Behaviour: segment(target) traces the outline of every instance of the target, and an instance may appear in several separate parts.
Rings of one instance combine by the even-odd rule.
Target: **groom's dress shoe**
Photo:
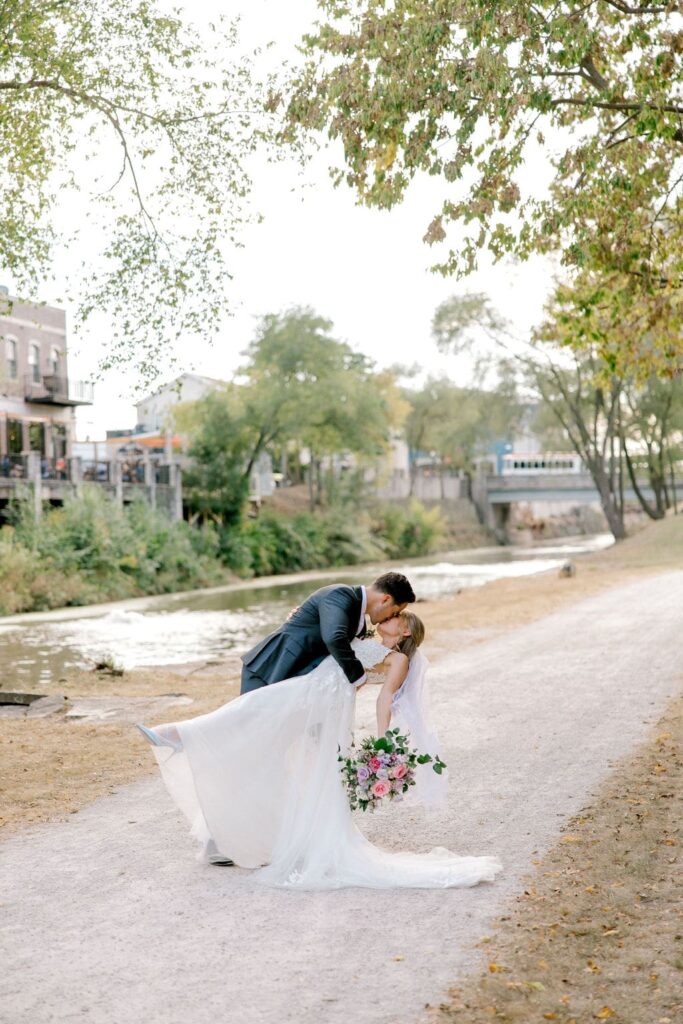
[[[175,742],[162,736],[158,733],[140,724],[136,724],[136,727],[151,744],[155,746],[164,746],[172,748],[175,752],[182,750],[182,744],[179,742]]]
[[[208,863],[215,866],[235,866],[235,862],[228,857],[220,853],[209,855]]]

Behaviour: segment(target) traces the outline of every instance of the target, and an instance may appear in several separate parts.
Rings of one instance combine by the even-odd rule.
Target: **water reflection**
[[[255,639],[278,625],[290,609],[316,588],[334,580],[368,580],[391,567],[410,576],[419,598],[436,598],[500,578],[524,576],[559,567],[568,555],[605,548],[613,541],[609,534],[528,548],[494,548],[454,552],[411,563],[357,567],[324,574],[306,574],[305,578],[288,577],[286,582],[262,584],[257,581],[251,586],[158,598],[146,603],[143,611],[122,607],[100,614],[13,625],[0,623],[0,671],[3,689],[34,689],[44,680],[57,679],[74,667],[87,667],[103,657],[111,657],[126,668],[184,664],[199,660],[204,661],[247,649]]]

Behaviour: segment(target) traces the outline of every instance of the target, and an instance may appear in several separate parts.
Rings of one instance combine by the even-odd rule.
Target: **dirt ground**
[[[54,717],[43,719],[1,720],[0,728],[0,831],[14,831],[22,826],[63,818],[118,787],[156,771],[143,741],[129,723],[95,724]],[[570,578],[559,578],[556,571],[526,578],[505,579],[434,602],[420,602],[416,609],[427,625],[426,653],[436,665],[443,657],[526,624],[601,591],[654,572],[683,567],[683,516],[650,526],[622,544],[592,555],[576,558],[577,574]],[[178,720],[214,709],[239,694],[239,662],[234,658],[219,664],[196,665],[183,669],[133,670],[120,677],[98,672],[76,672],[43,688],[46,693],[61,693],[68,697],[107,696],[137,697],[175,693],[189,694],[195,702],[189,707],[172,709],[163,715],[166,721]]]
[[[683,839],[683,698],[677,698],[648,741],[616,766],[595,800],[570,821],[555,848],[537,862],[536,872],[527,878],[524,890],[498,920],[497,928],[478,943],[488,964],[482,972],[450,992],[450,1000],[432,1011],[433,1024],[480,1024],[488,1019],[520,1024],[535,1021],[556,1021],[560,1024],[577,1024],[597,1020],[611,1020],[616,1024],[678,1024],[683,1018],[683,878],[681,850]]]

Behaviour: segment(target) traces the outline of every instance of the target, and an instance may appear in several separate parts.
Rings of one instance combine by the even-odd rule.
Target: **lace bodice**
[[[354,639],[351,645],[356,655],[366,670],[384,661],[391,649],[386,647],[378,640],[374,638],[365,638],[363,639]]]

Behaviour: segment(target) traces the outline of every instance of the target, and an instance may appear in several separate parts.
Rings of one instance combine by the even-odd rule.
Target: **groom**
[[[380,576],[370,586],[333,585],[321,588],[308,597],[286,622],[242,657],[241,694],[274,683],[310,672],[329,654],[336,660],[352,685],[359,686],[365,682],[365,671],[350,645],[353,639],[364,635],[366,613],[373,625],[391,619],[416,598],[409,580],[400,573],[389,572]]]

